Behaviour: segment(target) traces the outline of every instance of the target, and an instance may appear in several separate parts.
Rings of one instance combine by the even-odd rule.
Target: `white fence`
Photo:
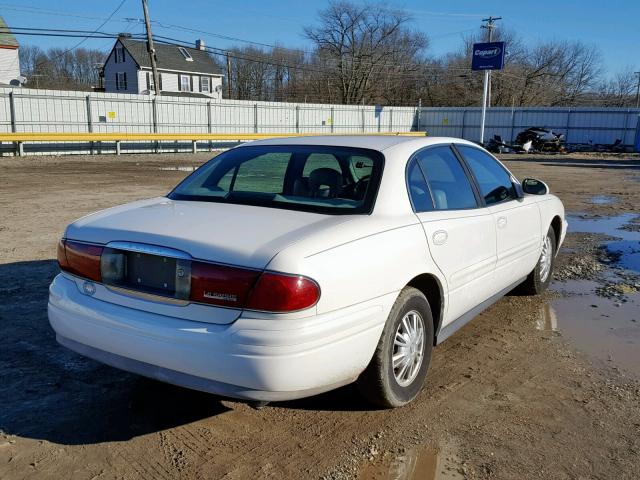
[[[0,132],[49,132],[72,133],[79,132],[186,133],[355,133],[401,131],[426,131],[433,136],[452,136],[477,141],[479,137],[480,108],[435,108],[358,106],[218,100],[165,96],[155,98],[145,95],[132,95],[25,89],[0,88]],[[611,143],[618,139],[628,146],[633,146],[640,109],[584,108],[490,108],[487,113],[485,139],[499,134],[505,141],[512,141],[520,130],[533,126],[547,127],[566,135],[567,143]],[[6,151],[11,145],[5,144]]]

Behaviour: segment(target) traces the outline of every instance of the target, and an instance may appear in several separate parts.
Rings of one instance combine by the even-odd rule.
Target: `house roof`
[[[19,43],[14,35],[10,30],[3,18],[0,15],[0,46],[18,47]]]
[[[187,61],[177,45],[155,44],[158,69],[173,70],[221,75],[220,71],[207,51],[200,50],[193,48],[183,47],[190,55],[193,61]],[[147,48],[147,42],[128,38],[118,38],[140,67],[151,68],[151,64]]]

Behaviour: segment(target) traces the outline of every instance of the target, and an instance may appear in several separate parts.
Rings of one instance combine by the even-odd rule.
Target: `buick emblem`
[[[95,284],[91,282],[85,281],[82,286],[83,290],[84,293],[91,296],[95,294],[96,290]]]

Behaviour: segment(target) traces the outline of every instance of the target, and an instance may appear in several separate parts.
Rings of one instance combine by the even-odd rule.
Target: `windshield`
[[[332,214],[371,213],[383,168],[383,157],[381,153],[371,150],[343,147],[298,145],[294,146],[249,146],[232,149],[219,155],[198,169],[181,183],[169,194],[169,198],[176,200],[206,201],[260,206]]]

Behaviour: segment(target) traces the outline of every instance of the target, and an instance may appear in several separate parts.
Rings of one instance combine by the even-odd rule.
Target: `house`
[[[0,15],[0,84],[11,85],[20,85],[23,79],[20,78],[19,47],[18,41],[10,30],[2,17]]]
[[[222,98],[222,75],[211,57],[206,50],[202,40],[198,40],[195,48],[191,48],[155,43],[160,90],[162,95],[178,95],[202,97],[217,99]],[[155,92],[153,75],[146,41],[137,40],[120,35],[107,58],[102,70],[102,80],[105,93],[151,94]]]

